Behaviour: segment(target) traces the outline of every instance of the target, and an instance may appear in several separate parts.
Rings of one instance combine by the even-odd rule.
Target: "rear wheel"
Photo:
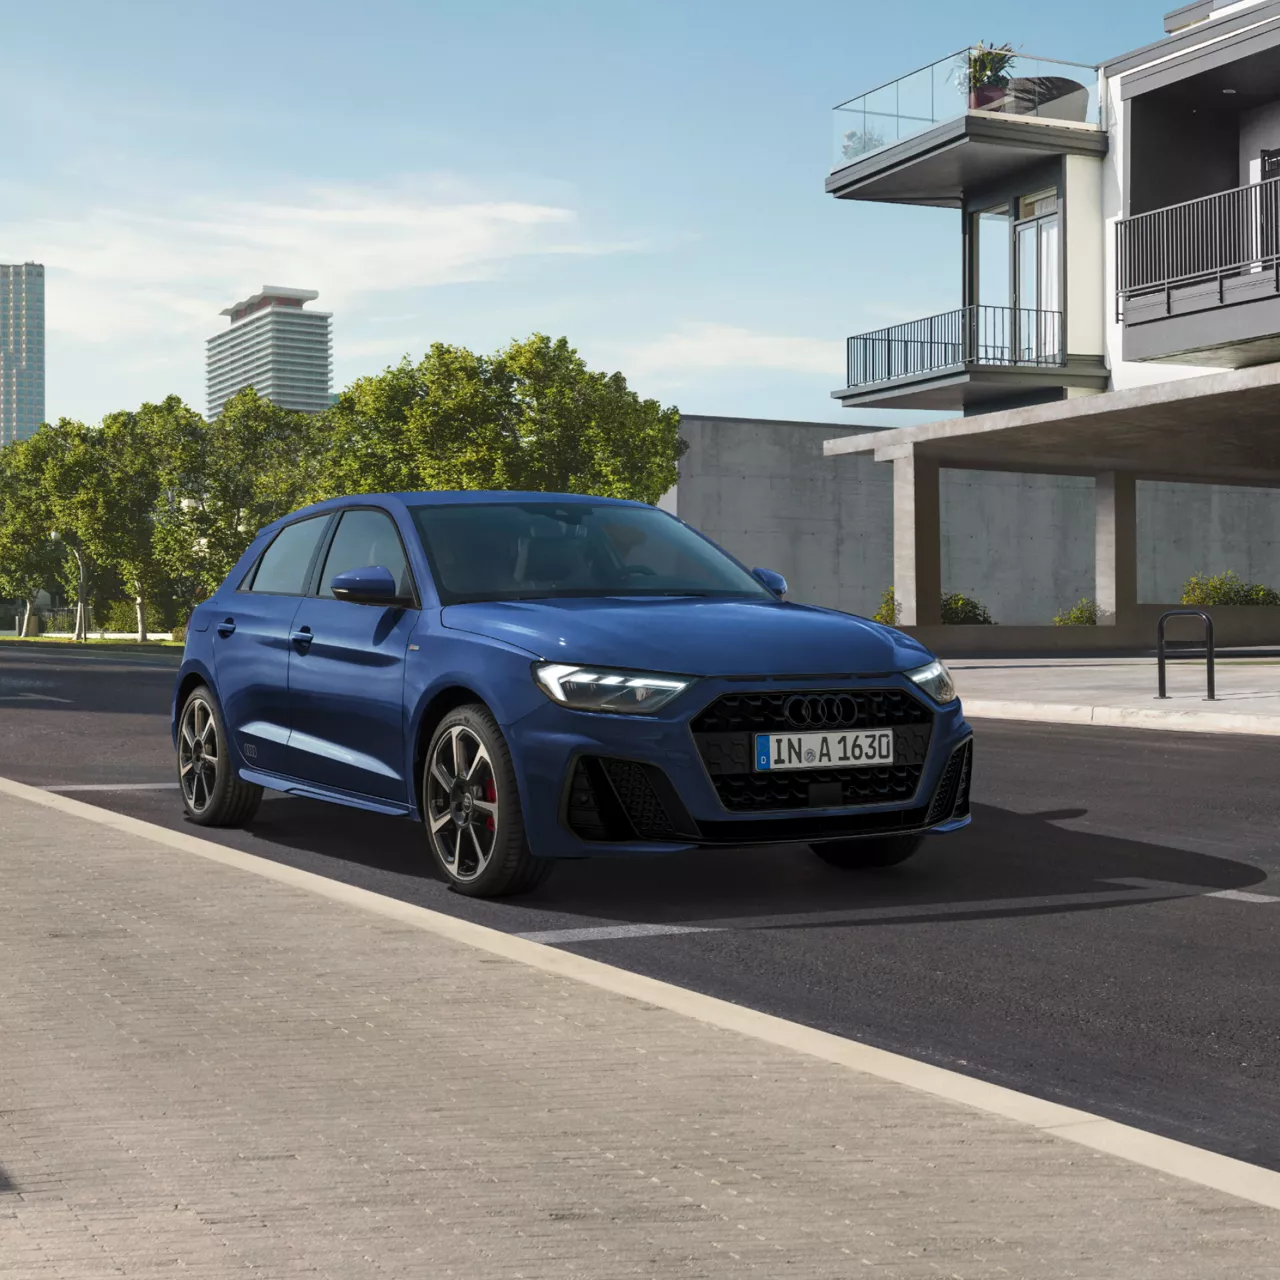
[[[244,825],[255,815],[262,797],[262,788],[240,780],[230,755],[229,739],[212,693],[201,684],[191,692],[184,704],[179,723],[177,758],[179,782],[187,815],[199,825],[232,827]]]
[[[528,847],[510,751],[494,719],[482,704],[470,704],[448,713],[436,728],[427,752],[422,790],[424,820],[431,854],[453,889],[470,897],[496,897],[528,892],[546,878],[551,861],[534,857]]]
[[[849,870],[870,869],[888,867],[904,862],[916,853],[925,838],[921,835],[906,836],[887,836],[845,839],[812,844],[811,849],[822,860],[835,867]]]

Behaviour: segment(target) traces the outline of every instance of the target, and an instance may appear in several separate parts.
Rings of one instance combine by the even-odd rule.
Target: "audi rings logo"
[[[858,715],[857,703],[851,695],[797,695],[789,698],[785,704],[784,711],[789,724],[798,729],[841,727],[851,727],[856,723]]]

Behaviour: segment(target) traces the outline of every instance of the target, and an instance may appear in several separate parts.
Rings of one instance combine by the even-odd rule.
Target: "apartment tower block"
[[[253,386],[262,397],[283,408],[316,413],[331,405],[332,365],[331,313],[304,310],[304,303],[319,297],[317,291],[265,286],[262,291],[221,311],[230,318],[230,327],[207,340],[207,405],[210,421],[218,416],[227,400],[246,387]]]

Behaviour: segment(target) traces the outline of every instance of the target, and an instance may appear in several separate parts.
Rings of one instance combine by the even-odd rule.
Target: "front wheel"
[[[550,871],[550,861],[534,857],[528,847],[510,751],[493,717],[483,705],[472,703],[449,712],[435,729],[427,752],[422,787],[422,809],[431,854],[452,888],[470,897],[498,897],[526,892],[542,882]]]
[[[211,690],[202,685],[192,691],[184,704],[179,723],[177,758],[179,782],[186,811],[191,820],[200,825],[222,827],[242,826],[254,817],[262,797],[262,788],[241,780],[231,759],[229,738]]]
[[[912,857],[925,839],[922,835],[906,836],[887,836],[843,839],[811,844],[812,851],[825,862],[840,869],[853,870],[881,868],[897,865]]]

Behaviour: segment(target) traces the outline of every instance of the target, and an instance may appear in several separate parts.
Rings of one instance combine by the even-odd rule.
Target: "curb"
[[[246,872],[397,921],[428,933],[522,964],[796,1052],[979,1111],[1019,1123],[1086,1148],[1262,1206],[1280,1210],[1280,1173],[982,1080],[705,995],[549,946],[343,883],[6,778],[0,777],[0,793]]]
[[[1150,709],[1035,702],[971,699],[962,697],[965,716],[982,719],[1137,728],[1152,730],[1270,736],[1280,736],[1280,715],[1255,715],[1244,713]]]

